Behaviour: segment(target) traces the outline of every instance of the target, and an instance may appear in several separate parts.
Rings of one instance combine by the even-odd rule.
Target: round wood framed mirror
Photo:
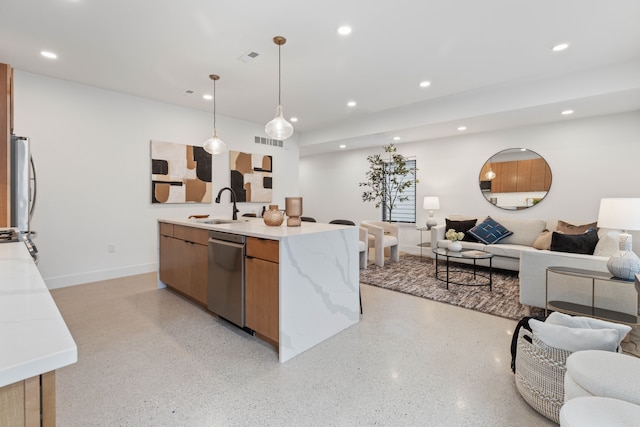
[[[507,210],[519,210],[529,208],[534,206],[545,198],[551,186],[552,178],[551,170],[545,159],[534,151],[522,148],[512,148],[498,152],[486,161],[479,174],[479,187],[486,200],[495,206]]]

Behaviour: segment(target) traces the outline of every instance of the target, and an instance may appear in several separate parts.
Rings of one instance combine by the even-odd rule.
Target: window
[[[416,160],[405,160],[406,167],[410,172],[405,175],[397,176],[390,175],[385,182],[385,194],[388,198],[383,201],[382,208],[382,220],[404,223],[416,223],[416,182],[415,178],[416,164]],[[401,194],[392,190],[411,180],[410,185],[405,187]],[[394,164],[388,162],[384,164],[387,171],[392,171]],[[390,214],[389,210],[388,197],[392,199],[393,210]]]

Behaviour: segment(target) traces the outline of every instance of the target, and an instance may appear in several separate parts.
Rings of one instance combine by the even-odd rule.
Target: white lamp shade
[[[601,200],[597,225],[601,228],[606,228],[624,230],[640,230],[640,198],[603,198]]]
[[[439,201],[439,197],[433,197],[429,196],[431,197],[424,197],[423,205],[423,209],[428,210],[436,210],[440,209]]]

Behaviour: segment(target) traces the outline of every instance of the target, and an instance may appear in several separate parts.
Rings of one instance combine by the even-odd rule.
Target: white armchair
[[[395,262],[399,262],[399,238],[398,225],[380,221],[367,220],[361,222],[361,226],[367,229],[369,236],[368,235],[369,245],[373,244],[375,251],[375,264],[380,267],[384,267],[384,249],[388,247],[390,250],[390,261]]]
[[[367,269],[368,259],[369,247],[368,230],[365,228],[359,226],[359,243],[360,265],[360,269]]]

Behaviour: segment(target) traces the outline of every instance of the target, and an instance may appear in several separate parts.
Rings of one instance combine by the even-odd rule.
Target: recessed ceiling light
[[[203,99],[208,100],[212,100],[213,98],[213,96],[209,94],[204,94],[203,97]]]
[[[574,111],[572,110],[565,110],[560,113],[563,115],[570,115],[574,113]]]
[[[567,49],[569,46],[569,44],[567,43],[562,43],[554,46],[553,46],[552,50],[556,52],[562,51]]]
[[[345,144],[342,144],[338,147],[342,149],[346,148],[346,145]]]
[[[341,35],[349,35],[352,31],[351,27],[347,26],[342,26],[338,28],[338,33]]]
[[[290,121],[295,123],[296,122],[298,121],[298,118],[296,117],[290,117]]]
[[[355,101],[349,101],[347,104],[348,107],[355,107],[357,105]]]
[[[430,87],[431,83],[430,81],[423,81],[418,85],[422,88]]]
[[[456,129],[459,131],[464,131],[468,128],[465,126],[460,126]]]
[[[394,141],[398,141],[402,138],[399,136],[394,136],[393,139]]]
[[[55,59],[57,58],[57,54],[54,53],[49,51],[41,51],[41,55],[46,58],[51,59]]]

